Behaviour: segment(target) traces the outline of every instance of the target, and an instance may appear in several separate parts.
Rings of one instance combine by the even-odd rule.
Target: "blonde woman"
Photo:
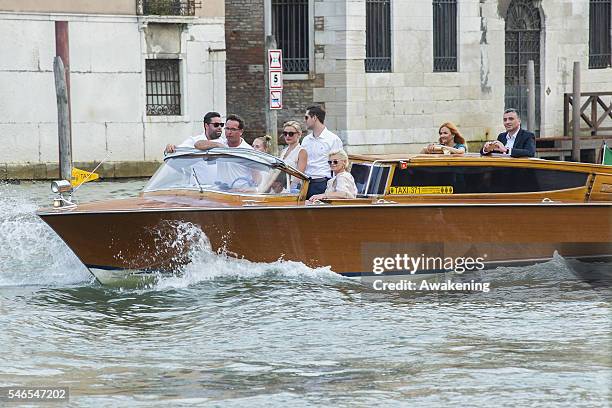
[[[305,171],[307,165],[308,157],[306,150],[301,146],[300,141],[302,135],[302,131],[300,123],[296,121],[289,121],[284,123],[282,135],[287,145],[280,154],[280,158],[289,165],[303,172]]]
[[[338,150],[330,153],[328,163],[335,176],[327,182],[327,187],[324,193],[314,195],[308,200],[312,202],[318,199],[339,198],[355,198],[357,193],[356,185],[353,177],[348,171],[349,161],[348,156],[344,150]]]
[[[252,144],[252,147],[256,150],[267,153],[269,154],[270,152],[272,136],[266,135],[264,136],[255,138]]]
[[[289,121],[285,123],[284,122],[282,135],[287,145],[280,154],[280,158],[289,165],[303,172],[304,172],[307,166],[308,158],[307,151],[301,146],[300,141],[302,134],[302,129],[300,123],[296,121]],[[291,184],[292,189],[296,189],[299,188],[299,179],[292,177]]]
[[[451,122],[444,122],[439,128],[439,138],[438,140],[439,144],[431,143],[422,149],[421,153],[427,153],[431,154],[440,153],[462,154],[467,152],[467,147],[464,139],[455,124]]]

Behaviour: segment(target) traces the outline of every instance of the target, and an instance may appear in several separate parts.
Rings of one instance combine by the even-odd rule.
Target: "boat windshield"
[[[214,156],[180,156],[167,159],[152,177],[143,190],[145,192],[182,189],[205,191],[217,191],[241,193],[282,195],[287,194],[295,194],[299,191],[290,190],[290,181],[287,173],[263,163],[256,162],[245,158],[226,155],[216,155]]]

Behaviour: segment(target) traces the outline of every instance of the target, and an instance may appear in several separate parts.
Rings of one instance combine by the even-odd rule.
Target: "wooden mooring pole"
[[[55,21],[55,40],[56,56],[54,60],[54,68],[58,118],[59,165],[60,175],[61,179],[70,180],[72,172],[71,124],[70,83],[69,37],[69,30],[68,21]]]
[[[54,59],[54,68],[56,95],[57,101],[58,123],[59,162],[60,178],[66,180],[71,180],[72,168],[71,135],[68,96],[65,73],[65,69],[61,57],[57,56]]]
[[[580,162],[580,112],[581,108],[580,85],[580,62],[576,60],[573,64],[573,82],[572,117],[572,160],[576,162]]]
[[[535,116],[535,74],[534,61],[530,59],[527,64],[527,74],[528,96],[527,101],[528,119],[527,124],[529,132],[535,132],[535,125],[536,121]]]

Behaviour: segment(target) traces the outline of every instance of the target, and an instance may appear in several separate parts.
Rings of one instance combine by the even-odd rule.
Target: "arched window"
[[[508,9],[505,24],[505,108],[515,108],[523,118],[527,118],[527,106],[528,100],[527,89],[527,64],[529,60],[534,60],[536,90],[535,94],[536,104],[536,131],[539,130],[540,116],[540,42],[541,20],[539,11],[533,0],[513,0]]]

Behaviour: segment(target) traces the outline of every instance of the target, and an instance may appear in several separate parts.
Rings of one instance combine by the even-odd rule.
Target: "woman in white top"
[[[325,193],[312,196],[309,201],[314,201],[318,199],[337,198],[355,198],[357,193],[356,185],[353,177],[347,170],[349,163],[348,156],[344,150],[339,150],[330,153],[328,163],[335,176],[327,182],[327,187]]]
[[[287,164],[303,172],[305,171],[307,165],[308,159],[307,151],[300,145],[300,140],[302,135],[302,131],[300,123],[296,121],[289,121],[283,124],[283,132],[282,134],[288,146],[281,152],[280,157]],[[292,188],[299,188],[298,184],[299,179],[292,177]]]

